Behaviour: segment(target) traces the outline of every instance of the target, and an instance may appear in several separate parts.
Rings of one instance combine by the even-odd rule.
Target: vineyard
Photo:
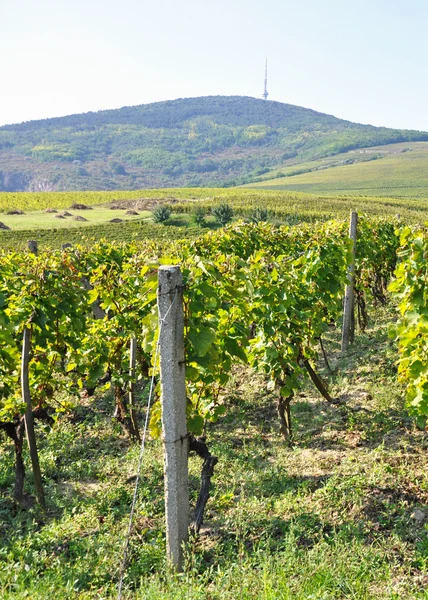
[[[329,220],[335,218],[347,218],[350,210],[355,210],[371,216],[389,216],[394,219],[398,214],[404,223],[421,223],[426,213],[426,201],[395,198],[345,197],[326,197],[290,192],[255,190],[241,188],[225,189],[196,189],[172,189],[108,192],[50,192],[28,193],[0,193],[0,219],[10,230],[0,229],[0,247],[17,250],[24,250],[29,239],[36,240],[40,248],[59,248],[66,242],[89,246],[102,239],[112,242],[142,241],[146,240],[194,238],[202,234],[210,227],[209,218],[215,208],[226,203],[233,209],[235,220],[244,219],[250,222],[261,205],[270,223],[291,225],[299,223]],[[172,211],[172,219],[161,226],[154,225],[146,220],[155,206],[168,205]],[[56,211],[61,209],[71,209],[70,216],[59,221],[54,218],[59,215],[40,211]],[[198,211],[206,215],[207,219],[202,227],[194,222],[193,218]],[[94,209],[77,212],[72,207],[76,205],[85,205]],[[80,223],[73,220],[76,215],[85,217],[88,222]],[[127,208],[139,212],[135,217],[126,215]],[[121,222],[111,223],[112,217],[119,218]],[[9,214],[17,211],[23,214]]]
[[[58,209],[70,207],[75,203],[91,206],[123,201],[156,200],[169,203],[183,203],[182,211],[189,210],[196,202],[208,206],[223,202],[230,203],[234,208],[243,210],[243,214],[257,206],[263,205],[275,216],[302,215],[308,218],[346,218],[352,208],[371,215],[400,214],[402,218],[411,222],[419,222],[421,215],[426,212],[426,201],[422,199],[398,198],[378,198],[363,195],[354,197],[333,195],[329,196],[277,190],[251,189],[241,188],[183,188],[149,189],[125,191],[45,192],[0,192],[0,213],[6,213],[11,210],[34,211],[52,208]]]
[[[131,221],[119,223],[107,223],[103,225],[87,226],[83,228],[75,227],[67,229],[54,228],[50,229],[10,231],[0,232],[0,248],[23,251],[27,246],[28,239],[33,239],[38,242],[38,246],[43,249],[52,248],[61,248],[62,244],[69,243],[90,246],[98,243],[100,239],[107,240],[113,243],[125,243],[130,240],[137,242],[156,240],[177,240],[196,237],[201,234],[201,229],[197,227],[171,226],[164,226],[142,221]]]
[[[428,149],[427,143],[395,144],[350,152],[285,168],[281,173],[271,174],[276,178],[270,179],[268,173],[263,177],[264,181],[249,185],[252,187],[309,193],[313,194],[328,195],[337,194],[355,196],[361,195],[402,198],[426,198],[427,181],[426,176],[426,161]]]
[[[35,253],[2,251],[0,257],[0,428],[4,433],[1,481],[12,489],[15,500],[35,523],[23,523],[21,534],[13,531],[17,521],[7,508],[14,504],[10,495],[3,498],[4,530],[4,557],[19,570],[0,569],[5,598],[46,597],[58,590],[58,578],[68,561],[71,570],[61,585],[63,598],[113,598],[121,548],[120,538],[130,494],[126,486],[104,493],[98,506],[81,488],[79,493],[95,511],[89,518],[91,531],[82,543],[65,533],[64,547],[50,538],[59,508],[69,510],[54,479],[64,472],[73,480],[90,475],[105,482],[125,468],[110,461],[102,475],[84,454],[85,446],[95,453],[126,450],[135,459],[134,442],[141,441],[142,399],[147,396],[150,377],[155,376],[155,402],[150,414],[150,431],[153,441],[161,436],[157,348],[158,335],[157,278],[159,265],[180,264],[184,280],[185,353],[187,396],[187,425],[190,438],[204,447],[202,457],[210,456],[219,431],[229,437],[228,456],[223,449],[217,469],[224,478],[229,463],[240,469],[259,461],[266,465],[265,501],[275,515],[275,494],[291,473],[279,472],[263,449],[266,443],[255,425],[263,422],[271,438],[276,427],[282,437],[277,454],[289,457],[294,480],[289,491],[302,493],[336,489],[341,515],[347,513],[348,493],[364,495],[361,474],[346,466],[329,481],[323,473],[314,489],[314,479],[304,480],[304,458],[296,459],[309,441],[310,420],[300,399],[313,387],[322,396],[322,410],[331,422],[352,418],[357,430],[361,413],[348,406],[334,365],[330,365],[325,347],[332,346],[342,314],[343,294],[352,253],[345,220],[292,226],[239,223],[188,241],[102,242],[79,245],[76,238],[68,248]],[[339,513],[333,525],[320,529],[305,508],[291,529],[274,520],[265,525],[267,538],[245,524],[257,495],[254,481],[252,493],[223,483],[220,495],[214,491],[216,513],[227,512],[243,496],[241,521],[222,541],[223,553],[238,556],[243,571],[261,570],[267,575],[262,596],[249,587],[243,597],[277,598],[269,582],[276,577],[285,597],[424,598],[426,540],[418,529],[411,561],[420,580],[394,588],[386,575],[386,563],[372,547],[367,556],[373,567],[361,558],[366,552],[357,523],[342,527]],[[428,383],[426,330],[428,234],[424,228],[402,226],[399,220],[363,217],[359,222],[355,269],[356,320],[362,337],[372,328],[373,315],[389,311],[390,295],[399,302],[400,317],[389,333],[400,352],[398,376],[407,387],[408,408],[423,431],[428,413]],[[209,557],[209,546],[199,553],[197,540],[188,557],[189,596],[185,590],[186,579],[178,579],[175,593],[167,572],[158,580],[152,576],[162,567],[164,541],[158,522],[162,510],[159,493],[160,464],[154,441],[140,494],[137,524],[132,540],[130,563],[125,582],[127,597],[166,597],[199,597],[197,586],[213,586],[204,598],[235,597],[233,567],[221,584]],[[357,555],[350,565],[338,562],[342,588],[320,575],[311,592],[291,581],[281,582],[279,563],[262,557],[269,549],[282,551],[283,569],[308,569],[309,555],[321,551],[337,558],[349,542]],[[41,479],[33,485],[26,477],[25,426],[29,416],[36,421],[35,431],[41,440]],[[255,399],[252,408],[239,394],[241,375],[249,378],[268,404]],[[110,415],[110,441],[103,451],[97,432],[106,414]],[[358,574],[358,564],[389,584],[376,590],[372,576]],[[420,494],[413,487],[413,504],[422,505],[428,491],[425,479]],[[46,518],[40,506],[32,506],[29,492],[35,490],[39,505],[47,504]],[[107,552],[109,526],[120,539]],[[80,512],[76,503],[64,526],[66,531]],[[192,464],[194,491],[197,495],[199,463]],[[34,531],[34,543],[18,541],[25,531]],[[297,549],[295,556],[280,543],[278,536]],[[396,472],[384,455],[385,473]],[[145,595],[146,577],[150,576],[151,595]],[[103,567],[98,563],[97,552],[105,554]],[[78,546],[89,563],[83,568]],[[409,505],[400,500],[400,516]],[[68,458],[59,451],[61,447],[71,450]],[[230,481],[238,481],[237,474],[229,472]],[[355,580],[346,579],[348,566]],[[98,551],[93,536],[101,539]]]

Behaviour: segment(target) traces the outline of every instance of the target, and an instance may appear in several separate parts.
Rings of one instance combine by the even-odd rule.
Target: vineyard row
[[[112,386],[118,419],[131,437],[139,438],[135,401],[128,389],[137,381],[147,379],[155,369],[154,352],[158,337],[157,296],[157,271],[160,264],[181,264],[184,282],[185,335],[188,431],[200,435],[207,420],[214,421],[228,409],[223,394],[234,364],[239,361],[265,373],[268,387],[276,393],[283,436],[291,441],[290,403],[305,373],[317,382],[314,366],[319,341],[326,330],[339,321],[350,253],[346,222],[334,221],[315,226],[277,227],[263,223],[256,225],[239,224],[192,241],[178,242],[161,246],[154,242],[143,245],[98,243],[89,249],[75,247],[35,254],[2,253],[0,259],[0,425],[15,443],[17,465],[22,458],[22,417],[26,409],[21,392],[23,339],[29,340],[28,385],[34,416],[49,419],[79,402],[83,392],[90,395],[97,386]],[[397,222],[363,218],[359,224],[355,273],[356,302],[360,327],[367,325],[367,304],[371,301],[386,303],[387,285],[395,269],[400,241],[402,245],[396,280],[391,289],[401,297],[402,319],[397,329],[402,353],[399,372],[408,382],[411,405],[421,413],[427,413],[426,387],[426,345],[422,335],[426,327],[426,277],[427,233],[403,228],[399,240]],[[151,418],[151,434],[159,435],[160,409],[156,402]],[[131,339],[136,345],[135,367],[128,368]],[[418,321],[414,318],[415,302],[420,309]],[[16,496],[23,492],[18,482]],[[410,334],[417,322],[418,332]],[[411,344],[403,342],[411,334]]]

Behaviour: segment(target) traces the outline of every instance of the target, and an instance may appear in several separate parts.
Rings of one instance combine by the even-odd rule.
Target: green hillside
[[[287,167],[266,175],[264,180],[250,185],[250,187],[274,190],[297,191],[322,195],[357,195],[402,198],[428,198],[428,143],[423,142],[386,145],[353,151],[316,161],[308,161],[293,167]]]
[[[164,187],[232,186],[250,182],[280,166],[291,167],[297,164],[360,148],[399,142],[428,141],[428,133],[375,127],[353,123],[311,110],[287,104],[237,96],[229,97],[216,96],[178,100],[9,125],[0,128],[0,191],[98,190],[133,189]]]

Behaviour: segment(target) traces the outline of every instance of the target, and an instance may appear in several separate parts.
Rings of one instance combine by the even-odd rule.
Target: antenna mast
[[[266,102],[268,96],[267,85],[267,59],[266,57],[265,67],[265,71],[264,88],[263,98]]]

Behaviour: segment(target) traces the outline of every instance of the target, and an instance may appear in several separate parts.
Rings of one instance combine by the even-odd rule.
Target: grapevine
[[[395,327],[391,328],[391,334],[398,344],[400,355],[398,362],[398,371],[400,379],[406,383],[408,405],[411,410],[418,418],[418,423],[424,427],[428,413],[428,262],[428,232],[426,228],[416,229],[406,227],[401,230],[400,241],[400,248],[398,253],[400,261],[395,272],[395,279],[391,282],[389,289],[397,299],[400,316],[399,320]]]
[[[225,390],[235,363],[245,363],[265,374],[267,386],[276,392],[282,434],[291,443],[290,403],[306,371],[313,377],[317,342],[328,327],[339,320],[350,249],[346,223],[337,221],[322,224],[278,227],[262,222],[255,224],[239,223],[195,240],[163,244],[113,244],[101,242],[87,248],[77,246],[60,251],[45,252],[38,256],[5,252],[0,255],[0,425],[6,430],[12,423],[15,434],[20,425],[24,407],[20,394],[20,355],[24,328],[31,328],[32,350],[29,367],[31,396],[35,413],[42,411],[51,418],[78,402],[85,389],[89,393],[100,384],[113,387],[117,419],[131,437],[138,439],[138,421],[134,406],[125,398],[129,385],[158,371],[153,357],[158,335],[156,297],[157,269],[160,264],[181,264],[185,286],[184,292],[188,429],[192,435],[201,435],[208,421],[213,421],[226,412]],[[380,281],[383,287],[394,264],[397,238],[392,227],[381,220],[362,219],[358,262],[356,268],[357,286],[377,298],[371,282]],[[136,339],[138,359],[134,372],[129,371],[130,339]],[[152,412],[151,429],[153,435],[160,435],[158,402]],[[71,401],[58,401],[58,390],[63,390]],[[95,318],[94,303],[101,309],[101,318]]]

